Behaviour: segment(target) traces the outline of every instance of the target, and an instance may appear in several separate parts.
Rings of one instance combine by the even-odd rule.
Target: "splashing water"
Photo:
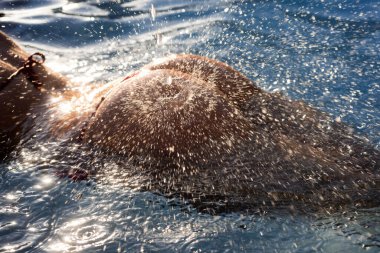
[[[31,2],[5,1],[0,4],[0,28],[17,39],[30,51],[37,49],[47,54],[47,65],[80,83],[107,82],[162,56],[172,53],[192,53],[208,56],[226,62],[254,80],[266,90],[283,92],[294,99],[301,99],[324,111],[331,113],[337,120],[348,123],[357,132],[366,135],[376,147],[380,144],[379,83],[379,4],[372,1],[347,1],[343,4],[336,1],[269,1],[263,2],[241,1],[83,1],[79,3],[63,1],[47,1]],[[126,165],[115,159],[104,160],[72,144],[44,140],[36,145],[24,145],[20,154],[8,163],[0,165],[0,194],[5,197],[0,200],[0,249],[4,251],[33,252],[41,251],[92,252],[120,252],[149,251],[172,252],[222,251],[247,252],[277,251],[300,252],[322,251],[333,252],[337,250],[351,252],[379,252],[379,208],[365,210],[358,213],[340,213],[326,217],[294,216],[278,213],[265,215],[234,213],[214,216],[199,213],[193,207],[174,198],[167,198],[148,192],[133,191],[139,187],[134,178],[120,172],[120,168]],[[115,176],[104,183],[91,181],[73,182],[55,175],[57,171],[85,165],[91,155],[91,169],[104,168]],[[79,100],[62,106],[64,112],[72,112],[72,105],[84,105]],[[173,78],[165,81],[172,84]]]
[[[155,21],[156,17],[156,10],[153,4],[151,6],[150,12],[152,20],[153,21]]]

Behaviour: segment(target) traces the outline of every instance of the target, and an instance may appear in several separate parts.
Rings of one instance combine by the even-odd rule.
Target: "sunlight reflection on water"
[[[52,252],[75,251],[75,252],[85,250],[88,248],[96,248],[100,246],[104,246],[110,240],[114,237],[114,227],[112,223],[107,223],[106,219],[98,216],[91,218],[76,218],[63,224],[56,232],[57,241],[52,239],[47,246],[47,249]]]
[[[294,98],[305,100],[355,127],[358,131],[367,135],[376,145],[380,144],[379,105],[379,32],[378,3],[366,0],[359,4],[349,1],[340,7],[334,1],[327,3],[316,1],[288,1],[280,2],[225,1],[216,3],[212,1],[147,1],[31,1],[12,6],[6,1],[0,4],[0,11],[6,15],[0,18],[1,29],[18,38],[28,51],[46,51],[48,66],[68,76],[80,84],[91,82],[102,83],[112,80],[157,58],[172,53],[195,53],[216,58],[228,63],[259,82],[262,87],[271,91],[282,91]],[[379,208],[360,213],[342,214],[331,217],[295,217],[281,214],[257,215],[233,214],[214,216],[198,213],[194,208],[157,195],[118,188],[116,183],[110,186],[88,182],[74,183],[56,176],[56,171],[86,160],[76,153],[76,148],[59,143],[44,142],[34,146],[25,146],[19,156],[6,165],[0,164],[0,194],[5,197],[0,200],[0,250],[26,252],[32,251],[65,252],[134,252],[138,251],[177,252],[219,252],[225,250],[231,252],[361,252],[363,248],[368,252],[378,252],[380,233]],[[67,112],[72,112],[72,105],[66,103],[61,109]],[[105,160],[104,166],[116,166]]]

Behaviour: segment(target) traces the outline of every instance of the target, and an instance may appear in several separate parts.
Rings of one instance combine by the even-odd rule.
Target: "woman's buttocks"
[[[94,118],[90,122],[85,139],[103,150],[124,154],[149,156],[155,159],[171,156],[174,163],[198,162],[219,156],[228,152],[234,146],[247,137],[250,126],[237,108],[215,85],[193,77],[189,74],[174,70],[163,69],[155,70],[144,69],[131,77],[126,79],[111,90],[99,107]]]

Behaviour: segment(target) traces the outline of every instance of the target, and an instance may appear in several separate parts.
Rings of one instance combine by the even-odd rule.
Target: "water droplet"
[[[172,78],[170,75],[167,79],[166,83],[167,85],[171,85],[172,83]]]
[[[150,12],[152,20],[153,21],[155,21],[156,15],[156,10],[153,4],[152,3]]]

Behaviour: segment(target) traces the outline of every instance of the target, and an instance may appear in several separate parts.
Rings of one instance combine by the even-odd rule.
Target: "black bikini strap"
[[[31,82],[36,89],[40,90],[43,85],[41,81],[39,79],[38,74],[34,71],[33,67],[37,65],[41,65],[45,62],[45,58],[44,54],[37,52],[28,57],[28,59],[24,62],[23,66],[19,68],[12,74],[6,79],[5,79],[3,83],[0,83],[0,91],[1,91],[9,85],[11,81],[21,73],[23,73],[27,79]]]

